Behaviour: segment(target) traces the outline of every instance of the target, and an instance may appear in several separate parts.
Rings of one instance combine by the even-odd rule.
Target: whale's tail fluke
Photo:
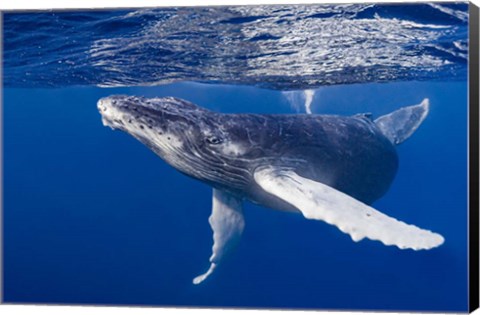
[[[410,137],[416,130],[427,116],[429,112],[429,99],[425,98],[420,104],[411,106],[404,107],[391,113],[380,117],[374,121],[378,127],[391,142],[396,145],[401,143]]]

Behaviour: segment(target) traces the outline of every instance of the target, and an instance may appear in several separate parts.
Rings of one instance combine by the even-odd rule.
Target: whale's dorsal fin
[[[296,208],[308,219],[321,220],[335,226],[345,233],[349,234],[353,240],[357,242],[366,237],[373,240],[377,240],[386,245],[395,245],[401,249],[409,248],[414,250],[429,249],[439,246],[444,242],[444,238],[440,235],[394,219],[357,200],[327,185],[304,178],[292,171],[273,167],[268,167],[255,172],[255,181],[267,192],[289,203]]]
[[[216,189],[213,189],[213,197],[212,212],[209,218],[209,222],[213,231],[213,237],[214,243],[212,249],[212,254],[210,258],[210,267],[204,274],[200,275],[193,279],[193,284],[198,284],[202,282],[212,273],[228,251],[237,244],[244,229],[244,220],[242,210],[242,203],[241,199],[227,192]]]
[[[389,114],[377,118],[374,122],[386,137],[395,145],[401,143],[411,136],[427,116],[429,111],[429,99],[424,99],[420,104],[401,108]]]

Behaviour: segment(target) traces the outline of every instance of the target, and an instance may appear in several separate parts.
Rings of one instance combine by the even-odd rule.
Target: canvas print
[[[465,2],[445,3],[387,4],[334,4],[176,7],[130,9],[21,11],[3,12],[3,300],[8,303],[16,303],[359,310],[464,312],[469,309],[468,230],[468,50],[469,4]]]

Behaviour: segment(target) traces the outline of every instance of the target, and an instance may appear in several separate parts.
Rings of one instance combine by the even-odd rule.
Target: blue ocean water
[[[4,176],[3,181],[4,301],[18,303],[215,306],[226,307],[449,311],[467,311],[467,126],[466,35],[465,4],[405,6],[309,6],[302,10],[295,6],[269,7],[205,8],[194,12],[183,9],[76,13],[8,14],[4,16],[5,35],[3,108]],[[239,246],[207,281],[195,287],[191,279],[207,269],[213,237],[208,222],[211,205],[211,188],[177,172],[129,135],[103,127],[96,105],[99,98],[113,94],[180,97],[219,112],[304,113],[305,89],[313,90],[312,113],[349,115],[370,112],[376,117],[429,98],[431,106],[428,118],[409,140],[397,147],[401,165],[389,192],[372,206],[393,217],[440,233],[447,239],[441,247],[427,251],[400,250],[367,240],[356,243],[332,226],[291,213],[280,212],[245,203],[246,227]],[[363,33],[350,33],[347,39],[329,38],[326,46],[317,46],[342,23],[357,31],[363,29],[375,35],[361,47]],[[292,38],[278,38],[270,23],[288,23]],[[377,45],[384,47],[386,56],[373,60],[378,55],[358,54],[360,50]],[[241,51],[228,49],[228,39],[247,40]],[[327,52],[299,57],[313,47],[323,47]],[[348,45],[356,58],[339,58]],[[204,50],[193,50],[191,36],[199,40]],[[398,33],[386,33],[380,24],[386,23]],[[316,25],[331,32],[317,37]],[[404,45],[389,43],[389,39],[405,39]],[[298,41],[308,35],[313,39],[300,45]],[[280,56],[294,56],[297,64]],[[225,22],[205,26],[208,20]],[[156,35],[146,32],[156,25]],[[161,47],[174,53],[158,53]],[[261,49],[249,42],[262,42]],[[281,48],[292,53],[280,55]],[[173,49],[182,45],[183,52]]]
[[[191,81],[244,84],[283,90],[308,88],[328,85],[407,80],[465,80],[468,49],[468,2],[449,3],[424,3],[406,5],[376,4],[297,5],[187,7],[154,9],[120,10],[28,12],[9,13],[4,15],[4,74],[6,86],[41,87],[61,87],[68,85],[128,86],[137,85],[154,85],[182,81]]]

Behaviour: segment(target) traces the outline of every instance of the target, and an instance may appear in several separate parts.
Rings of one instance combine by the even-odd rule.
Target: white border
[[[177,315],[181,314],[214,315],[236,315],[246,313],[250,315],[275,315],[280,314],[297,315],[311,313],[326,315],[330,314],[347,315],[362,314],[366,315],[401,314],[409,313],[361,312],[306,311],[276,310],[255,310],[209,309],[142,307],[72,306],[0,305],[0,312],[4,314],[67,315],[103,314],[112,315],[143,315],[164,313]],[[29,0],[1,0],[0,5],[0,10],[30,10],[53,9],[98,8],[122,8],[145,7],[177,6],[212,5],[247,5],[270,4],[296,4],[319,3],[353,3],[376,2],[419,2],[414,0],[369,0],[365,1],[357,0],[328,0],[322,1],[300,0],[201,0],[196,2],[192,0],[159,1],[151,0],[71,0],[59,2],[52,0],[33,1]],[[480,7],[480,0],[471,0],[475,4]],[[450,0],[435,0],[435,2],[453,2]],[[480,309],[471,314],[480,315]]]

